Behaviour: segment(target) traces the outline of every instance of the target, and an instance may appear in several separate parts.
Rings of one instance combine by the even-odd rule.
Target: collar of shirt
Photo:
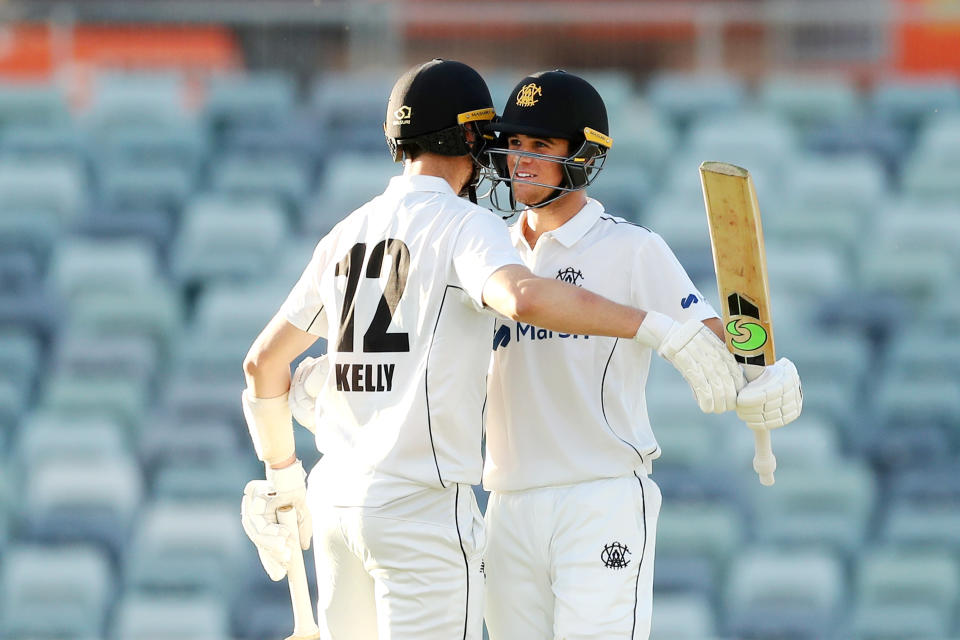
[[[544,233],[541,238],[550,238],[556,240],[569,249],[586,234],[599,219],[604,210],[603,205],[598,201],[592,198],[588,198],[586,203],[581,210],[559,228]],[[514,245],[518,247],[524,242],[523,229],[529,210],[524,210],[519,216],[517,221],[511,228],[511,235]]]
[[[391,178],[387,188],[387,192],[397,192],[401,193],[418,192],[438,192],[456,196],[448,182],[444,179],[436,176],[424,175],[402,175]]]

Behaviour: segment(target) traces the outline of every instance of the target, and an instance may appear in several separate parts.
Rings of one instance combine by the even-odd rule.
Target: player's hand
[[[273,469],[268,466],[266,471],[267,479],[272,485],[277,497],[276,506],[292,505],[297,512],[300,543],[303,550],[309,549],[312,535],[312,521],[310,512],[306,504],[306,474],[299,459],[292,464],[281,469]]]
[[[665,314],[649,310],[634,339],[654,349],[677,369],[691,387],[701,410],[706,413],[722,413],[737,407],[737,393],[743,388],[745,381],[742,370],[722,341],[699,320],[689,320],[683,323],[678,323]]]
[[[329,371],[329,363],[326,355],[317,358],[309,357],[302,360],[293,374],[288,397],[291,413],[297,422],[312,432],[316,432],[316,400]]]
[[[789,424],[801,414],[803,401],[801,382],[795,365],[788,358],[780,358],[776,363],[765,368],[762,374],[750,382],[742,389],[737,397],[737,415],[752,429],[773,429]]]
[[[263,567],[271,580],[278,581],[285,577],[291,557],[292,542],[290,533],[283,526],[278,524],[277,509],[281,506],[272,483],[266,480],[252,480],[245,486],[241,507],[241,521],[244,531],[256,547]]]

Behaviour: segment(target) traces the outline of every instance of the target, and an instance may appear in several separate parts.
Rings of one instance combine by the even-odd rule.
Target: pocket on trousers
[[[477,503],[471,487],[467,485],[460,485],[460,498],[463,502],[458,510],[458,516],[461,540],[464,550],[470,559],[480,559],[485,553],[487,542],[485,521]]]

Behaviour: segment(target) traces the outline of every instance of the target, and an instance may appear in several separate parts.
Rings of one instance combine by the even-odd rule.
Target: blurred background
[[[261,476],[240,414],[241,360],[255,335],[283,300],[322,234],[353,208],[378,193],[400,167],[389,162],[381,130],[386,100],[395,77],[412,64],[437,56],[465,61],[486,75],[499,109],[515,82],[531,71],[561,67],[588,77],[607,101],[615,147],[592,192],[613,212],[660,232],[716,307],[716,293],[697,168],[704,159],[739,163],[754,173],[764,216],[778,350],[798,363],[807,405],[800,421],[772,435],[780,466],[775,487],[761,488],[751,468],[752,437],[732,416],[701,416],[678,375],[657,360],[647,396],[663,454],[653,472],[665,495],[658,533],[653,639],[817,639],[902,640],[960,638],[960,268],[960,8],[959,0],[558,0],[468,1],[102,0],[64,2],[0,1],[0,638],[7,640],[258,639],[286,637],[292,624],[285,583],[269,583],[239,525],[239,498],[246,480]],[[317,455],[307,432],[298,428],[298,449],[310,464]]]

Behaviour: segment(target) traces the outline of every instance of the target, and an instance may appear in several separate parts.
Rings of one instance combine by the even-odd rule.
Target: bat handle
[[[774,484],[774,472],[777,466],[776,459],[772,451],[769,429],[758,429],[753,431],[754,435],[755,453],[753,460],[753,467],[757,474],[762,485],[769,486]]]
[[[284,505],[277,509],[278,523],[288,529],[292,534],[292,550],[290,562],[287,569],[287,576],[293,611],[294,621],[294,633],[286,640],[314,640],[320,638],[319,629],[315,621],[312,606],[299,536],[298,520],[296,511],[291,505]]]
[[[776,468],[776,459],[772,451],[770,435],[767,429],[753,430],[755,443],[755,455],[753,461],[753,468],[758,475],[762,485],[769,486],[774,485],[774,472]],[[760,365],[742,364],[745,377],[749,381],[753,381],[765,371],[766,367]]]

